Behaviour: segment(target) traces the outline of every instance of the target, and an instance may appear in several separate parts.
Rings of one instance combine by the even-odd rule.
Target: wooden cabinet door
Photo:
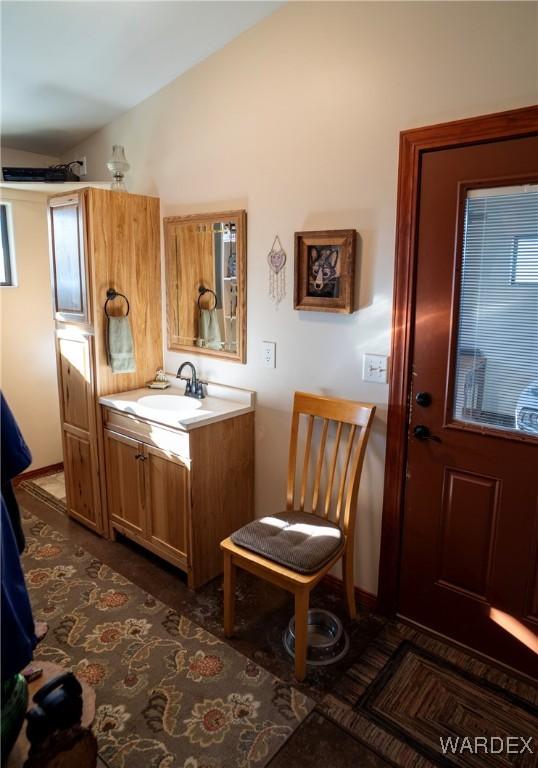
[[[50,238],[54,302],[56,320],[84,323],[89,323],[85,254],[84,220],[82,210],[82,197],[76,194],[53,198],[50,202]]]
[[[64,466],[66,486],[66,498],[68,514],[96,531],[101,532],[101,526],[99,512],[100,507],[96,485],[94,481],[95,463],[93,458],[91,440],[82,434],[64,430]]]
[[[68,514],[99,533],[103,531],[99,485],[96,426],[93,398],[92,338],[89,334],[72,329],[58,328],[56,334],[57,367],[62,425],[67,510]]]
[[[90,344],[92,339],[86,333],[74,334],[60,329],[57,333],[57,358],[62,420],[65,425],[90,433],[93,419],[93,394]]]
[[[145,505],[145,490],[144,465],[146,461],[143,451],[143,445],[137,441],[105,429],[105,448],[108,515],[113,524],[128,534],[133,534],[137,537],[146,537]]]
[[[159,449],[145,445],[146,497],[148,536],[156,551],[161,551],[167,558],[185,567],[189,561],[189,514],[190,510],[189,471],[187,467],[179,458]]]

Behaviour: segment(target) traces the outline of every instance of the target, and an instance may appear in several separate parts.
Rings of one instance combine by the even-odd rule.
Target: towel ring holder
[[[200,312],[202,308],[200,304],[201,299],[205,294],[209,292],[214,298],[214,305],[212,309],[213,311],[217,305],[217,298],[216,293],[212,290],[201,285],[198,290],[199,290],[198,305]]]
[[[130,306],[129,302],[127,298],[124,294],[118,292],[111,288],[109,288],[106,294],[107,298],[104,305],[104,309],[105,315],[109,318],[110,316],[107,311],[107,306],[109,301],[113,300],[118,297],[120,297],[124,299],[126,303],[127,307],[126,315],[124,316],[129,316]]]

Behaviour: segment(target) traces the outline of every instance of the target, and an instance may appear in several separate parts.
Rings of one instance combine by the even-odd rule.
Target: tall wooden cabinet
[[[162,331],[159,226],[159,199],[94,188],[87,188],[78,192],[54,197],[49,200],[49,227],[54,309],[56,325],[56,348],[68,514],[99,533],[108,535],[107,495],[104,478],[105,450],[98,398],[102,395],[135,389],[154,377],[155,371],[162,366]],[[135,349],[136,369],[134,373],[113,374],[108,364],[104,305],[109,287],[128,297],[130,308],[129,314]],[[126,304],[119,298],[109,303],[109,314],[125,314]],[[124,488],[123,493],[138,493],[136,485]]]

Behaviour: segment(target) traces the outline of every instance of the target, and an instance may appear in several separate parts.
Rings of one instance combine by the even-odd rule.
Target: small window
[[[462,253],[454,404],[453,417],[456,422],[518,432],[538,438],[538,185],[473,189],[467,192]]]
[[[512,283],[517,284],[538,284],[538,236],[519,236],[514,239],[513,269],[512,274]]]
[[[12,286],[15,284],[14,277],[14,272],[12,258],[12,253],[10,231],[10,217],[8,211],[8,206],[5,204],[0,204],[0,237],[2,253],[2,257],[0,263],[0,286]]]

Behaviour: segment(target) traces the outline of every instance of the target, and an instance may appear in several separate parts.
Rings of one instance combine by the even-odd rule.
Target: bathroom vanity
[[[199,400],[184,396],[184,383],[178,384],[156,394],[147,388],[101,397],[106,475],[106,493],[110,533],[113,538],[119,532],[187,572],[189,587],[196,588],[222,572],[222,554],[219,547],[220,541],[251,520],[254,514],[254,392],[209,383],[206,398]]]

